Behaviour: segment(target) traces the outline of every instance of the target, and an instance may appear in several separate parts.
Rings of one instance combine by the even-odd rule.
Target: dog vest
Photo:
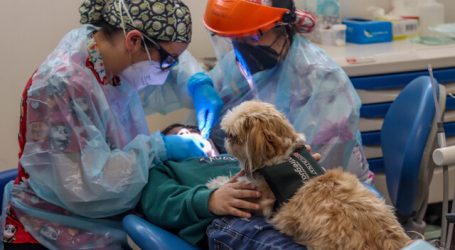
[[[295,193],[302,186],[309,180],[317,176],[323,175],[326,171],[310,154],[305,147],[298,148],[288,157],[287,161],[276,165],[269,166],[262,168],[258,171],[265,179],[271,190],[275,196],[276,200],[274,207],[275,211],[285,202],[289,200]]]

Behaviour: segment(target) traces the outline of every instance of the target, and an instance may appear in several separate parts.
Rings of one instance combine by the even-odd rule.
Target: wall
[[[78,8],[81,1],[75,0],[41,0],[37,1],[25,0],[16,0],[14,1],[3,1],[0,10],[0,29],[2,33],[0,43],[0,112],[1,116],[0,133],[0,171],[17,166],[17,156],[18,150],[17,139],[20,97],[23,89],[29,77],[36,68],[55,47],[63,35],[71,29],[79,26],[79,19]],[[201,17],[207,0],[186,0],[191,9],[194,22],[194,28],[193,42],[190,49],[197,56],[203,56],[210,46],[208,35],[203,26]],[[160,121],[155,127],[160,128],[171,121],[160,116]]]
[[[43,0],[38,1],[22,0],[3,1],[0,10],[0,29],[2,33],[0,43],[0,112],[1,116],[0,131],[0,170],[15,167],[17,163],[17,155],[18,151],[17,140],[19,109],[20,96],[25,83],[34,70],[54,47],[62,36],[70,29],[78,26],[78,7],[81,1]]]
[[[449,23],[454,23],[455,21],[455,1],[453,0],[441,0],[437,1],[440,2],[444,4],[445,8],[445,21]]]
[[[27,0],[16,0],[14,1],[3,1],[0,10],[0,29],[2,33],[0,44],[0,112],[1,116],[0,131],[0,170],[14,167],[17,163],[17,135],[20,95],[27,80],[33,71],[56,45],[60,38],[69,30],[78,26],[79,17],[77,9],[81,2],[77,0],[41,0],[37,1]],[[193,41],[189,49],[197,58],[213,56],[208,34],[203,26],[202,17],[207,0],[184,0],[191,9],[193,18]],[[343,16],[364,15],[366,6],[374,5],[389,9],[390,5],[389,0],[340,0]],[[152,128],[161,128],[177,117],[181,117],[184,112],[178,112],[166,117],[159,116],[149,119],[154,121]],[[455,22],[455,0],[441,0],[446,6],[446,21]],[[296,0],[297,4],[301,7],[303,0]],[[155,118],[159,119],[158,123]]]

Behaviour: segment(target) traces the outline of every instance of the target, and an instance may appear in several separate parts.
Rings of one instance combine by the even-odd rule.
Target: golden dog
[[[274,227],[283,233],[290,236],[298,243],[313,249],[327,250],[332,249],[375,249],[379,250],[390,249],[400,249],[411,241],[395,217],[392,207],[385,204],[384,200],[377,198],[372,192],[365,188],[355,176],[340,169],[332,169],[310,179],[297,189],[295,193],[274,212],[274,206],[276,198],[270,187],[261,173],[261,169],[288,161],[291,155],[296,149],[304,147],[305,143],[303,135],[297,133],[287,119],[272,104],[256,101],[247,101],[234,108],[223,117],[221,125],[226,134],[225,146],[228,152],[238,158],[249,181],[257,184],[259,190],[262,194],[260,202],[262,213]],[[279,185],[287,185],[286,182]]]

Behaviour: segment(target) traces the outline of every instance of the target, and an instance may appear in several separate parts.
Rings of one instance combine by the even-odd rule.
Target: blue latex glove
[[[200,72],[193,75],[188,81],[188,90],[193,100],[196,112],[196,116],[199,130],[201,131],[201,135],[205,138],[209,137],[212,127],[218,123],[221,110],[224,104],[222,100],[214,88],[211,78],[204,73]]]
[[[374,194],[375,194],[377,198],[381,199],[385,199],[384,198],[380,192],[373,186],[367,183],[363,182],[361,183],[370,191]]]
[[[200,138],[188,136],[172,135],[163,136],[163,138],[167,153],[168,160],[180,161],[191,157],[195,157],[208,156],[203,150],[205,142]]]

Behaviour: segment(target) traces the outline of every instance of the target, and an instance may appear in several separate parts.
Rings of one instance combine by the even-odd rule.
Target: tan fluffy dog
[[[225,145],[228,152],[238,158],[249,180],[257,184],[262,194],[260,202],[262,214],[268,218],[270,223],[281,232],[292,237],[298,243],[307,246],[312,249],[326,250],[331,249],[375,249],[379,250],[390,249],[399,249],[405,246],[410,240],[396,219],[392,209],[361,184],[355,176],[339,169],[331,169],[324,174],[311,179],[298,189],[294,195],[274,213],[272,207],[275,201],[275,197],[262,176],[256,170],[286,161],[291,153],[298,147],[304,146],[305,142],[302,135],[298,134],[283,114],[276,110],[273,105],[257,101],[247,101],[234,108],[225,115],[221,123],[222,128],[226,134]]]

